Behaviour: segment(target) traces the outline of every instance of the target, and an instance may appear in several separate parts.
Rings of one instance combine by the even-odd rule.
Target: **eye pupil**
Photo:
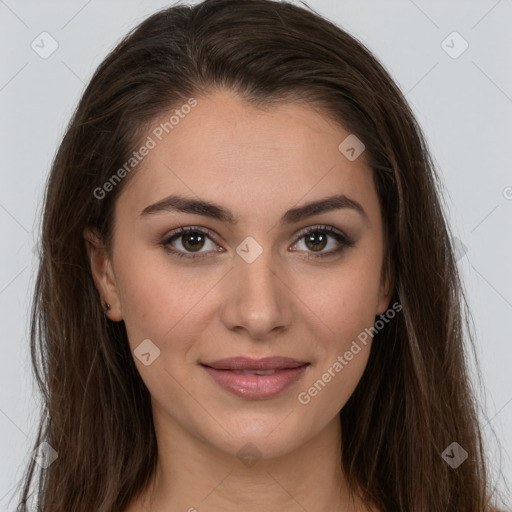
[[[327,236],[324,234],[320,232],[314,232],[309,234],[306,238],[306,244],[310,249],[314,250],[318,249],[320,250],[324,249],[327,242]],[[317,243],[324,244],[319,248],[318,247],[314,248],[310,247],[310,243],[311,241],[313,245],[319,244]],[[318,242],[318,238],[323,238],[323,240],[319,241]]]
[[[201,249],[204,244],[204,235],[200,233],[196,232],[186,233],[186,234],[182,235],[183,241],[182,243],[185,248],[192,251]],[[193,247],[198,245],[199,243],[200,247]]]

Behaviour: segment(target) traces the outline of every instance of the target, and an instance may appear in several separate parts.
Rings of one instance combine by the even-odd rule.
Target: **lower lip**
[[[274,374],[268,375],[245,375],[237,374],[230,370],[218,370],[210,367],[202,366],[217,383],[227,390],[241,397],[252,399],[263,399],[277,395],[300,378],[307,368],[307,363],[305,365],[295,368],[277,370]]]

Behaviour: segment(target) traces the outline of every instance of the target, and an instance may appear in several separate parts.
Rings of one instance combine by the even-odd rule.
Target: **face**
[[[294,103],[258,111],[232,93],[220,91],[200,99],[160,140],[153,131],[148,132],[154,143],[117,200],[111,259],[99,250],[90,252],[94,277],[103,300],[111,305],[109,318],[124,321],[137,368],[151,394],[155,425],[165,425],[171,432],[184,432],[227,454],[235,454],[247,443],[253,443],[264,457],[280,456],[299,447],[331,425],[357,385],[368,359],[372,339],[361,335],[389,305],[391,286],[383,272],[383,229],[377,193],[364,153],[352,160],[337,147],[350,134],[310,108]],[[275,359],[260,367],[254,360],[274,357],[292,358],[292,362]],[[211,206],[187,206],[184,200],[207,201]],[[172,195],[183,197],[183,202],[164,201]],[[238,360],[222,361],[228,358],[248,358],[254,361]],[[319,208],[302,208],[320,201]],[[336,196],[329,206],[321,201]]]

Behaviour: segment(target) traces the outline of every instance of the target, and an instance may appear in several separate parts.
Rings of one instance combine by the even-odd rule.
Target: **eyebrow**
[[[145,217],[150,215],[172,211],[200,215],[215,219],[235,225],[239,222],[239,218],[234,215],[231,211],[219,205],[208,201],[175,195],[171,195],[161,200],[148,206],[141,212],[140,217]],[[339,209],[351,209],[357,211],[364,219],[368,224],[369,220],[364,209],[360,203],[342,194],[340,194],[305,204],[301,206],[290,209],[284,213],[281,219],[281,224],[293,224],[312,216]]]

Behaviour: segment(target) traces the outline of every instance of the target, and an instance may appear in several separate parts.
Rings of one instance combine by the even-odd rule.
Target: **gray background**
[[[391,1],[309,0],[310,7],[346,29],[374,52],[403,90],[425,132],[445,187],[451,225],[455,236],[461,241],[459,262],[474,320],[478,357],[485,385],[479,400],[485,410],[481,420],[493,468],[504,472],[499,487],[512,480],[512,374],[511,370],[512,338],[508,322],[512,315],[511,229],[512,209],[511,135],[512,131],[512,0],[452,1],[401,0]],[[0,367],[0,510],[14,510],[14,503],[8,504],[14,486],[30,456],[38,414],[28,354],[28,314],[37,261],[36,246],[43,186],[53,156],[67,122],[88,80],[106,54],[126,32],[149,14],[171,2],[130,0],[104,1],[56,1],[0,0],[0,30],[2,62],[0,78],[0,121],[2,152],[0,199],[0,320],[2,329]],[[44,30],[51,34],[60,46],[45,60],[30,47]],[[452,58],[443,47],[453,54],[461,51],[463,42],[449,35],[456,30],[470,46],[457,58]]]

